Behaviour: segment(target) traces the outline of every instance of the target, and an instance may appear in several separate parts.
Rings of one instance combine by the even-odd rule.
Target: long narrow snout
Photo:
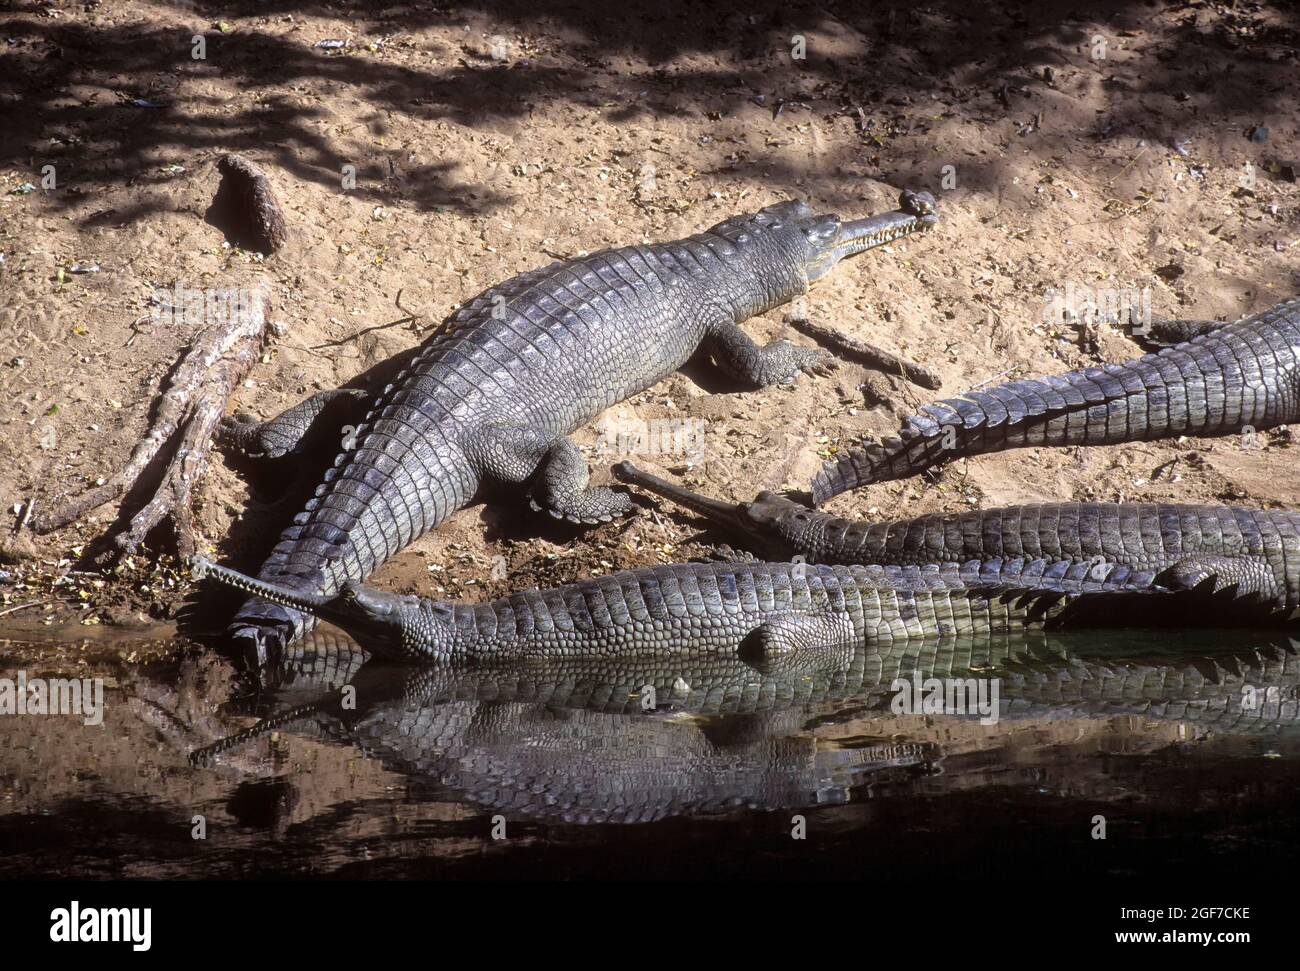
[[[938,223],[937,201],[931,193],[903,191],[897,210],[858,220],[847,221],[842,224],[833,252],[835,260],[839,260],[885,244],[913,233],[927,231]]]
[[[633,485],[665,498],[710,520],[743,529],[745,525],[743,504],[728,503],[696,493],[635,467],[631,462],[623,461],[613,467],[614,475],[622,482]]]
[[[321,617],[321,610],[327,606],[329,599],[321,595],[296,591],[247,576],[229,568],[218,565],[200,556],[193,556],[190,561],[191,574],[196,579],[212,579],[224,585],[259,597],[273,603],[296,608]]]
[[[613,467],[614,474],[619,480],[670,500],[718,525],[735,530],[761,549],[785,559],[792,552],[784,523],[798,528],[807,517],[818,515],[798,503],[769,491],[762,492],[750,502],[730,503],[702,495],[637,468],[625,460]]]
[[[195,556],[190,561],[192,575],[197,579],[207,578],[274,603],[298,609],[341,627],[370,651],[385,656],[405,657],[404,652],[394,645],[401,645],[401,634],[407,621],[407,608],[414,598],[384,591],[349,582],[334,596],[303,592],[250,577],[229,568],[217,565],[203,557]]]

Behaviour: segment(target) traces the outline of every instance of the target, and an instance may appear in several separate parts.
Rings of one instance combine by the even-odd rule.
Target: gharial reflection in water
[[[638,822],[740,806],[756,809],[799,808],[849,800],[854,786],[941,771],[945,750],[933,741],[901,738],[895,727],[852,739],[824,740],[808,729],[824,722],[933,713],[990,723],[1004,719],[1084,719],[1128,715],[1191,726],[1194,733],[1300,738],[1300,663],[1286,637],[1227,655],[1159,656],[1168,634],[1127,634],[1129,657],[1085,658],[1063,653],[1069,637],[989,636],[876,649],[827,649],[819,662],[757,667],[735,657],[571,659],[499,666],[405,668],[368,663],[333,636],[308,640],[281,669],[281,691],[331,684],[346,689],[280,710],[256,726],[193,753],[200,764],[272,730],[312,730],[350,742],[404,776],[454,789],[488,808],[576,822]],[[1133,657],[1136,646],[1146,646],[1148,657]],[[1092,639],[1093,655],[1105,646]]]
[[[68,851],[59,872],[168,876],[258,872],[259,864],[307,871],[374,852],[374,830],[357,850],[354,813],[374,812],[373,826],[409,851],[409,837],[393,834],[396,806],[441,805],[434,818],[454,826],[458,853],[480,843],[484,813],[500,814],[513,823],[565,827],[689,818],[738,820],[737,813],[777,810],[832,812],[882,800],[908,806],[998,786],[1041,799],[1142,801],[1149,806],[1186,796],[1187,786],[1169,784],[1170,763],[1150,760],[1192,746],[1227,765],[1217,797],[1213,777],[1173,762],[1200,799],[1239,799],[1245,777],[1260,804],[1298,788],[1300,745],[1300,659],[1285,635],[1106,632],[1001,636],[827,651],[815,661],[760,666],[720,656],[542,661],[520,664],[414,668],[374,662],[343,636],[325,629],[302,641],[256,693],[231,694],[231,669],[208,654],[192,655],[177,667],[126,674],[110,693],[106,734],[58,719],[0,719],[0,852],[0,872],[25,872],[33,854],[94,837],[83,832],[111,819],[137,834],[126,863],[103,859],[103,840],[89,853]],[[933,678],[980,687],[993,710],[965,714],[900,712],[900,699]],[[175,846],[193,810],[212,818],[211,847]],[[233,840],[230,827],[274,832],[276,859],[250,839]],[[32,775],[33,765],[62,767]]]

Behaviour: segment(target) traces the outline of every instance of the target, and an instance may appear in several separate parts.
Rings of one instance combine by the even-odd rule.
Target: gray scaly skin
[[[302,593],[333,595],[346,581],[363,579],[393,554],[464,506],[485,487],[528,488],[533,505],[565,520],[588,523],[608,520],[631,510],[630,497],[605,487],[588,487],[588,467],[566,435],[608,407],[664,379],[703,346],[724,370],[755,387],[789,382],[802,372],[824,370],[829,360],[819,351],[780,340],[759,347],[737,324],[806,292],[843,259],[935,224],[934,199],[927,194],[903,193],[902,210],[852,222],[815,214],[802,202],[787,202],[733,218],[681,241],[608,250],[521,274],[470,299],[375,398],[302,513],[284,533],[258,575]],[[229,633],[259,658],[303,632],[307,623],[300,612],[253,600],[238,612]],[[227,437],[251,453],[291,454],[318,414],[330,410],[339,393],[327,402],[304,402],[264,427],[233,423]]]
[[[669,656],[702,652],[758,658],[774,665],[851,646],[944,635],[1021,629],[1070,623],[1075,605],[1105,597],[1157,599],[1201,595],[1203,589],[1172,591],[1148,574],[1118,566],[991,560],[954,566],[834,566],[749,562],[675,564],[625,571],[547,590],[522,591],[481,605],[458,604],[384,592],[349,581],[336,596],[305,593],[253,579],[195,556],[191,563],[194,576],[206,577],[337,624],[378,656],[417,662],[543,658],[592,655]]]
[[[279,697],[301,709],[307,687],[337,689],[351,683],[363,708],[400,702],[426,707],[462,700],[544,703],[553,707],[625,715],[678,712],[700,715],[766,715],[842,701],[874,703],[873,697],[892,700],[895,679],[989,677],[1025,689],[1008,695],[1007,710],[1041,714],[1052,706],[1096,714],[1146,714],[1148,705],[1165,718],[1191,720],[1226,731],[1269,732],[1288,729],[1300,738],[1300,643],[1288,632],[1189,632],[1173,647],[1165,631],[1136,629],[1105,640],[1091,633],[1026,631],[927,638],[803,655],[779,666],[752,663],[736,656],[699,652],[667,656],[592,655],[407,667],[376,660],[359,661],[362,649],[342,635],[318,630],[295,644],[278,668]],[[1248,684],[1258,689],[1258,705],[1251,707],[1242,690]],[[1202,704],[1204,715],[1176,711],[1178,704]],[[1217,721],[1210,716],[1226,714],[1234,717]]]
[[[957,458],[1023,447],[1111,444],[1191,435],[1214,436],[1268,428],[1300,419],[1300,300],[1293,299],[1231,324],[1216,326],[1211,322],[1182,323],[1182,331],[1205,329],[1192,340],[1131,361],[1032,380],[1015,380],[926,406],[905,422],[896,438],[852,449],[824,466],[812,485],[813,500],[817,505],[840,493],[868,484],[912,476]]]
[[[1084,563],[1117,563],[1166,577],[1166,570],[1177,576],[1176,587],[1193,587],[1212,576],[1218,589],[1234,586],[1238,595],[1251,597],[1279,612],[1271,620],[1286,621],[1300,615],[1300,513],[1226,506],[1143,503],[1051,503],[925,515],[907,520],[873,523],[836,517],[765,490],[751,502],[725,503],[693,492],[622,462],[614,468],[617,477],[672,500],[745,537],[747,544],[772,557],[801,557],[807,562],[833,564],[900,564],[959,563],[990,558],[1037,558]]]
[[[734,658],[687,656],[674,659],[613,657],[563,658],[525,664],[484,664],[359,672],[352,680],[355,708],[343,709],[336,691],[316,703],[278,711],[251,728],[193,752],[192,761],[201,765],[274,729],[320,734],[348,742],[440,797],[449,789],[468,801],[523,817],[583,823],[630,823],[733,808],[774,809],[844,803],[874,782],[904,782],[935,770],[946,754],[934,741],[902,739],[886,745],[829,744],[817,728],[848,707],[855,720],[890,716],[898,678],[998,679],[1000,719],[1092,719],[1122,716],[1189,724],[1198,739],[1219,735],[1259,737],[1290,752],[1300,741],[1300,661],[1289,643],[1242,642],[1225,655],[1221,637],[1214,642],[1215,656],[1107,659],[1071,656],[1077,647],[1070,635],[1011,636],[899,643],[773,672],[755,669]],[[709,716],[712,720],[670,717],[675,712]],[[949,712],[939,717],[976,718]]]
[[[626,680],[609,681],[595,665],[569,670],[548,664],[538,671],[532,664],[519,671],[435,668],[391,685],[359,685],[356,710],[343,711],[334,694],[324,703],[278,711],[253,727],[192,753],[191,760],[201,765],[274,729],[319,735],[356,745],[365,755],[408,777],[413,792],[432,789],[434,798],[445,798],[447,789],[462,799],[519,817],[576,823],[641,823],[674,816],[722,811],[739,807],[764,809],[846,802],[853,787],[879,780],[904,779],[929,771],[940,749],[932,743],[900,743],[831,748],[798,733],[797,714],[781,710],[738,716],[719,739],[693,720],[638,716],[635,699],[624,714],[598,710],[584,690],[571,691],[573,677],[599,695],[621,690]],[[516,688],[550,697],[541,702],[514,698]],[[653,682],[637,680],[635,692]],[[723,690],[742,687],[730,681]]]

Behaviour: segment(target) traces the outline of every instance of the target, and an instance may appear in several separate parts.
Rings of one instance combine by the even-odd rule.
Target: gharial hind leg
[[[218,441],[224,446],[249,458],[272,459],[304,453],[336,436],[336,443],[339,448],[347,448],[345,428],[355,426],[364,418],[371,394],[361,389],[333,389],[318,393],[293,406],[271,419],[260,421],[246,412],[240,411],[222,420],[218,430]]]
[[[1167,319],[1152,320],[1142,329],[1135,328],[1132,336],[1139,343],[1146,347],[1154,349],[1175,346],[1223,327],[1230,322],[1213,320]]]
[[[477,457],[483,477],[505,484],[531,483],[529,498],[534,509],[544,510],[554,517],[577,523],[596,524],[629,514],[635,507],[630,495],[604,486],[589,486],[589,468],[579,449],[565,437],[532,426],[493,426],[482,431],[479,446],[470,451]]]
[[[1262,602],[1272,602],[1281,607],[1285,598],[1285,593],[1272,570],[1257,558],[1228,556],[1215,554],[1193,554],[1179,561],[1161,573],[1157,579],[1175,589],[1193,589],[1208,582],[1211,590],[1218,591],[1232,587],[1239,596],[1251,597]]]

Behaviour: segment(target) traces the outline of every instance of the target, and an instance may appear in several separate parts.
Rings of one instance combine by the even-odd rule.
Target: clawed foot
[[[707,553],[693,560],[694,562],[711,563],[754,563],[759,562],[758,557],[752,552],[736,549],[725,543],[714,548]]]
[[[779,340],[768,345],[765,364],[772,369],[771,375],[773,379],[770,383],[791,384],[802,373],[818,376],[829,375],[838,365],[838,361],[831,355],[819,349],[800,346],[786,340]]]
[[[577,524],[596,525],[629,515],[637,508],[630,494],[604,486],[593,486],[568,499],[543,505],[531,494],[529,500],[532,509],[549,513],[552,517]]]
[[[803,372],[816,376],[828,376],[840,367],[840,361],[835,356],[823,351],[815,351],[816,357],[802,368]]]
[[[221,419],[218,425],[215,437],[218,444],[229,450],[235,451],[249,458],[276,458],[285,454],[285,450],[274,443],[268,441],[264,433],[268,423],[262,421],[247,411],[239,410],[234,413]]]

